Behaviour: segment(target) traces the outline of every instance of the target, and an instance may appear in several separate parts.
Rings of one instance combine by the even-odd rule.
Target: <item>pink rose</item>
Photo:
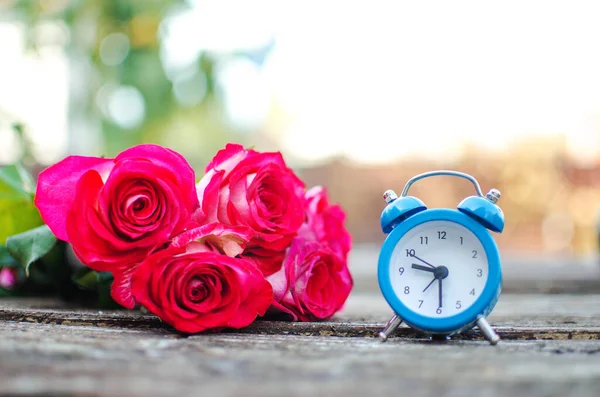
[[[330,205],[328,199],[326,189],[320,186],[316,186],[306,192],[306,210],[307,220],[299,232],[300,235],[310,240],[318,241],[345,259],[346,259],[351,247],[351,237],[344,225],[346,216],[340,205]]]
[[[315,241],[308,241],[298,236],[293,242],[286,256],[281,270],[267,278],[273,287],[274,296],[272,305],[275,312],[279,311],[291,315],[294,321],[309,321],[329,319],[342,308],[353,286],[353,281],[345,260],[328,248]]]
[[[192,333],[221,328],[242,328],[252,323],[256,317],[264,315],[272,300],[272,289],[259,270],[252,264],[244,259],[232,257],[242,251],[246,239],[250,237],[250,230],[243,228],[229,230],[221,224],[213,223],[191,230],[176,238],[172,246],[149,256],[136,270],[133,276],[132,288],[136,301],[168,323],[183,332]]]
[[[135,305],[130,289],[130,278],[135,266],[153,252],[164,247],[172,237],[180,233],[190,222],[192,216],[199,206],[195,190],[195,174],[185,159],[174,151],[155,145],[140,145],[124,151],[114,159],[75,156],[71,156],[43,171],[39,176],[35,202],[43,219],[57,237],[70,243],[79,259],[93,270],[113,272],[114,280],[111,292],[114,299],[123,306],[131,308]]]
[[[280,258],[304,221],[304,184],[285,163],[280,153],[260,153],[253,150],[247,150],[236,144],[228,144],[225,149],[218,152],[206,168],[206,174],[197,185],[199,198],[207,222],[218,222],[233,226],[246,226],[252,229],[254,234],[248,246],[247,256],[252,257],[266,276],[279,270],[282,262],[274,262],[271,254],[265,255],[265,250],[280,254]]]

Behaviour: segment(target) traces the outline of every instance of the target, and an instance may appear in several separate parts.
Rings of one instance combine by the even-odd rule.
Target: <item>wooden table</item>
[[[475,331],[447,342],[435,342],[404,327],[382,345],[375,336],[389,316],[389,309],[379,294],[357,292],[352,295],[344,311],[332,321],[321,323],[287,323],[260,321],[243,331],[187,336],[177,333],[154,317],[135,311],[104,312],[70,308],[51,300],[0,300],[0,395],[171,396],[206,395],[217,396],[443,396],[600,396],[600,295],[503,294],[490,320],[503,339],[499,346],[491,346]]]

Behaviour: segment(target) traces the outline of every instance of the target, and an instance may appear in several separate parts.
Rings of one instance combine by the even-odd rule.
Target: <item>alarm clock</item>
[[[387,234],[381,249],[378,262],[378,280],[382,295],[395,313],[378,336],[382,342],[403,322],[415,329],[442,339],[478,326],[485,338],[494,346],[501,339],[485,319],[493,309],[500,295],[502,286],[502,274],[499,250],[490,232],[501,233],[504,227],[504,214],[497,204],[501,193],[496,189],[491,189],[484,197],[478,182],[473,176],[456,171],[440,170],[417,175],[408,180],[399,198],[391,189],[384,193],[386,205],[380,217],[382,231]],[[466,198],[459,203],[456,209],[442,208],[428,209],[420,199],[407,195],[410,188],[416,181],[435,176],[451,176],[466,179],[474,185],[477,194]]]

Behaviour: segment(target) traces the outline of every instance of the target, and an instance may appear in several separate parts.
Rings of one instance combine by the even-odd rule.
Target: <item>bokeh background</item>
[[[506,231],[496,239],[503,250],[516,255],[588,257],[597,254],[600,237],[600,2],[409,2],[170,0],[0,0],[0,164],[22,161],[35,172],[69,154],[109,156],[138,143],[157,143],[181,152],[199,173],[215,152],[231,140],[261,150],[278,150],[309,185],[326,185],[332,198],[348,212],[348,225],[356,245],[379,245],[385,238],[378,227],[384,189],[400,191],[410,176],[442,167],[474,174],[485,192],[494,186],[504,193],[499,203],[507,218]],[[453,207],[474,190],[468,182],[448,177],[417,183],[411,191],[431,207]]]

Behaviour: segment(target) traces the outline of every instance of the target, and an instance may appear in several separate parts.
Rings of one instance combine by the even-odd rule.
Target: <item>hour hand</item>
[[[435,271],[435,268],[423,266],[418,264],[414,264],[413,262],[412,267],[414,269],[421,270],[434,273],[433,272]]]

